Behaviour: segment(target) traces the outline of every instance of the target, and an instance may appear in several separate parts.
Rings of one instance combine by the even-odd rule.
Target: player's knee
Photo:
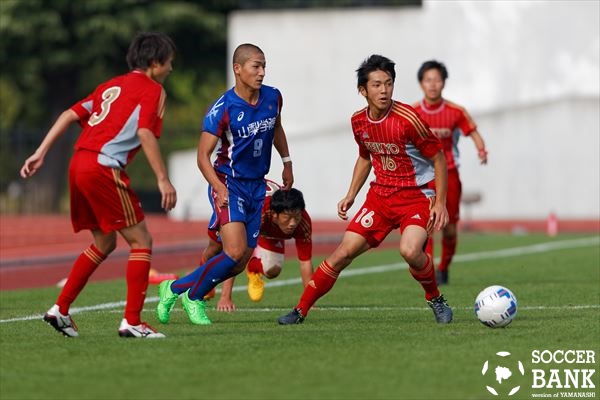
[[[277,265],[275,265],[264,271],[264,275],[269,279],[271,279],[275,278],[280,275],[280,274],[282,270],[281,266]]]
[[[104,255],[108,255],[113,252],[116,248],[117,244],[116,239],[114,240],[105,241],[101,243],[95,243],[96,248]]]
[[[400,248],[400,253],[403,258],[410,264],[414,263],[414,261],[418,259],[422,252],[423,252],[422,247],[411,245],[402,245]]]
[[[244,249],[238,248],[229,248],[225,250],[226,255],[229,257],[233,260],[239,263],[243,261],[245,257],[245,253]]]

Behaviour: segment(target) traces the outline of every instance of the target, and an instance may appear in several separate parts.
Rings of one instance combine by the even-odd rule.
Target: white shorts
[[[275,266],[282,268],[284,260],[284,254],[271,251],[263,248],[258,245],[254,250],[252,256],[260,259],[265,273],[269,270]]]

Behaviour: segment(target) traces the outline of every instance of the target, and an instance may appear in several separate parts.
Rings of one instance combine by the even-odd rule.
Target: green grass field
[[[165,340],[124,340],[116,335],[122,312],[125,287],[124,280],[90,284],[72,307],[81,337],[65,339],[40,320],[42,314],[56,299],[58,288],[1,292],[0,399],[468,399],[532,399],[538,394],[569,392],[587,393],[598,398],[600,343],[600,240],[598,236],[564,235],[552,239],[541,235],[464,234],[452,269],[450,285],[441,289],[456,313],[452,325],[437,325],[424,301],[422,290],[409,274],[396,251],[372,251],[358,258],[341,276],[333,290],[319,301],[302,326],[277,326],[276,318],[293,308],[301,292],[296,265],[292,260],[277,281],[281,286],[268,286],[262,303],[252,304],[242,290],[233,295],[239,310],[231,315],[210,310],[213,326],[192,326],[178,303],[169,324],[161,326],[153,316],[158,288],[150,286],[144,318],[168,336]],[[505,285],[514,292],[519,302],[518,316],[508,328],[492,330],[477,322],[472,305],[478,292],[491,284]],[[532,369],[560,369],[596,369],[591,379],[596,388],[578,389],[532,388]],[[532,350],[594,350],[596,364],[532,364]],[[506,360],[514,376],[498,384],[493,373],[500,350],[512,353]],[[491,370],[482,376],[482,366],[487,359]],[[517,359],[524,365],[524,377],[516,367]],[[520,390],[508,398],[508,390],[519,385]],[[495,387],[500,396],[493,396],[485,386]],[[246,284],[243,275],[238,285]]]

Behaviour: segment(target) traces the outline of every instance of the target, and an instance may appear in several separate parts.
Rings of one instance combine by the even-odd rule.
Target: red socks
[[[85,286],[88,280],[100,263],[101,263],[107,258],[92,243],[85,251],[81,253],[74,263],[67,280],[60,293],[56,304],[59,306],[59,311],[64,315],[68,315],[70,306],[74,301]]]
[[[264,275],[263,267],[261,259],[254,257],[252,257],[249,261],[246,267],[246,268],[248,272],[257,273]]]
[[[449,265],[451,262],[456,250],[457,242],[456,237],[452,238],[442,238],[442,249],[441,260],[437,270],[442,271],[447,270]]]
[[[126,277],[127,285],[127,299],[124,316],[130,325],[139,325],[141,322],[141,313],[144,304],[148,282],[148,278],[151,261],[151,249],[131,249],[130,255],[127,265]]]
[[[327,293],[334,285],[340,273],[336,271],[324,260],[315,271],[311,279],[306,286],[298,304],[295,308],[300,309],[302,315],[306,317],[310,309],[318,299]]]
[[[427,258],[426,264],[421,270],[417,270],[411,266],[409,266],[409,270],[412,276],[421,284],[425,291],[425,296],[428,301],[440,295],[437,284],[435,278],[435,272],[432,260],[430,256],[426,254]]]

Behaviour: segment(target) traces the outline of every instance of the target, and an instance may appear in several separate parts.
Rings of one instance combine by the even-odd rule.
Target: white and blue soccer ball
[[[517,300],[513,293],[508,289],[502,286],[495,285],[486,288],[480,292],[476,298],[474,307],[476,315],[480,322],[489,327],[493,328],[504,327],[510,324],[517,314]]]

